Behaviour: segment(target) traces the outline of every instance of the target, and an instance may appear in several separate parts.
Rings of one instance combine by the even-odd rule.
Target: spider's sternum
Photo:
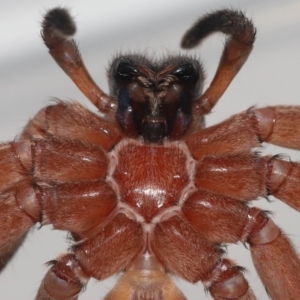
[[[192,158],[186,146],[183,142],[166,142],[162,145],[153,145],[145,144],[141,141],[126,139],[119,144],[109,153],[110,163],[107,180],[115,190],[118,195],[120,208],[129,210],[136,215],[137,220],[142,220],[147,223],[163,218],[165,214],[170,216],[174,213],[179,212],[184,201],[191,193],[195,189],[193,177],[194,177],[195,162]]]

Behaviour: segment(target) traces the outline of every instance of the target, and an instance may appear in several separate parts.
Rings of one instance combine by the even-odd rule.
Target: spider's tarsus
[[[47,31],[54,35],[58,37],[65,38],[69,37],[75,34],[76,30],[76,26],[75,23],[68,10],[64,8],[58,8],[60,7],[49,10],[45,15],[42,24],[43,32]]]
[[[194,47],[198,45],[201,41],[209,35],[216,32],[221,32],[232,36],[239,39],[241,35],[245,35],[244,39],[246,43],[253,45],[256,31],[251,21],[252,20],[247,19],[244,14],[240,11],[235,11],[224,9],[206,15],[198,20],[186,33],[183,37],[181,43],[181,47],[185,49],[189,49]]]

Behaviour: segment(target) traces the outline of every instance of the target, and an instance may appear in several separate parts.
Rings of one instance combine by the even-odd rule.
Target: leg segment
[[[249,209],[245,202],[239,201],[235,199],[219,195],[203,190],[198,190],[189,196],[183,205],[182,210],[185,216],[193,228],[202,237],[208,241],[215,244],[223,244],[236,243],[240,240],[244,233],[244,229],[247,223]]]
[[[300,149],[300,106],[277,106],[275,107],[268,107],[257,109],[252,110],[257,120],[258,124],[259,134],[260,140],[277,145],[284,147],[295,149]]]
[[[253,208],[251,216],[253,224],[248,239],[254,264],[262,281],[264,284],[270,297],[277,300],[295,299],[299,298],[300,290],[299,278],[300,274],[300,264],[299,257],[289,240],[273,222],[272,220],[268,219],[266,215]]]
[[[221,10],[208,15],[198,21],[184,36],[181,44],[183,48],[192,48],[201,42],[204,38],[212,33],[219,31],[231,37],[227,39],[223,52],[218,69],[210,86],[200,98],[195,101],[195,108],[196,112],[194,118],[194,122],[198,122],[199,116],[210,112],[219,99],[226,90],[230,83],[246,61],[252,49],[253,44],[255,40],[255,35],[256,31],[251,21],[249,20],[240,11]]]
[[[204,188],[220,194],[225,195],[241,200],[248,200],[255,199],[259,196],[264,196],[268,193],[282,200],[300,212],[300,203],[299,199],[300,189],[298,184],[300,176],[300,164],[286,161],[277,156],[270,158],[258,158],[249,152],[252,148],[257,147],[264,141],[271,142],[278,145],[296,149],[300,149],[300,106],[277,106],[249,110],[236,115],[219,124],[199,131],[186,137],[186,143],[194,158],[199,161],[196,171],[196,182],[199,188]],[[252,190],[252,194],[247,192]]]
[[[47,263],[52,266],[47,273],[42,281],[35,300],[77,300],[80,293],[87,283],[89,279],[88,275],[84,271],[76,258],[73,254],[67,254],[54,261]]]
[[[77,105],[60,103],[57,105],[48,107],[40,111],[36,117],[30,123],[21,137],[19,142],[15,143],[21,154],[28,142],[31,149],[24,152],[32,157],[33,165],[29,163],[35,182],[35,188],[30,192],[26,186],[19,186],[20,193],[26,194],[33,194],[38,200],[42,208],[42,225],[52,224],[55,229],[66,230],[84,238],[92,234],[93,228],[104,222],[117,205],[116,194],[105,180],[108,164],[107,156],[97,142],[102,139],[91,134],[87,136],[84,143],[79,141],[77,136],[72,139],[67,139],[66,129],[60,131],[55,127],[56,123],[67,125],[63,122],[70,118],[70,112],[76,111]],[[24,141],[24,137],[41,133],[40,138]],[[44,130],[58,132],[58,136],[50,136]],[[85,131],[85,133],[94,133],[94,128]],[[75,117],[79,118],[83,116],[77,111]],[[91,120],[96,124],[97,118]],[[88,141],[93,141],[92,146]],[[74,119],[72,124],[76,125]],[[24,157],[23,162],[27,162]]]
[[[102,227],[98,227],[97,233],[92,237],[78,239],[75,234],[76,244],[71,247],[72,253],[63,256],[55,261],[50,263],[52,266],[46,275],[37,294],[36,300],[77,300],[79,292],[83,289],[90,277],[101,280],[124,270],[143,252],[145,243],[141,224],[129,218],[124,213],[119,213],[108,220]]]
[[[0,272],[2,271],[7,264],[13,257],[14,255],[22,244],[27,234],[25,233],[18,238],[12,242],[3,247],[1,247],[0,252]]]
[[[34,189],[29,185],[27,190],[19,190],[18,187],[9,190],[1,194],[0,199],[0,218],[2,223],[0,233],[1,239],[0,246],[4,246],[11,243],[15,240],[20,238],[28,229],[38,221],[40,216],[39,213],[35,215],[36,212],[40,212],[38,211],[39,205],[35,197]]]
[[[30,149],[30,145],[25,142],[22,146],[18,147],[19,144],[15,143],[8,143],[0,145],[0,160],[1,164],[0,171],[0,193],[2,194],[3,191],[7,190],[12,187],[17,183],[25,178],[29,173],[24,166],[21,161],[24,156],[28,157],[28,155],[22,155],[18,150],[21,148],[25,149],[26,148]],[[27,153],[27,150],[21,153]],[[30,159],[31,164],[31,158],[29,155]]]
[[[31,158],[30,143],[26,142],[14,142],[1,145],[0,150],[0,218],[1,222],[0,231],[0,269],[2,269],[14,254],[24,239],[29,228],[33,226],[36,222],[40,221],[40,206],[36,198],[30,173],[27,169],[31,164]]]
[[[223,250],[217,246],[207,241],[200,236],[196,234],[189,224],[183,220],[180,216],[174,216],[167,220],[156,225],[150,238],[151,248],[153,252],[160,262],[162,262],[166,269],[175,274],[193,283],[204,280],[207,273],[209,273],[223,254]]]
[[[213,299],[244,299],[251,300],[255,298],[247,282],[242,274],[241,269],[229,261],[221,258],[223,251],[218,245],[210,242],[203,238],[199,232],[196,233],[180,216],[174,216],[167,220],[157,224],[150,239],[152,250],[156,256],[163,264],[167,270],[193,283],[201,280],[211,293]]]
[[[207,190],[217,194],[222,195],[236,199],[240,201],[248,201],[256,199],[260,196],[266,196],[265,159],[251,152],[245,152],[237,154],[218,156],[213,154],[203,157],[198,163],[195,170],[195,183],[198,188]]]
[[[300,292],[299,276],[300,272],[300,263],[299,258],[291,243],[288,239],[266,214],[257,208],[248,208],[244,203],[238,204],[235,209],[231,205],[231,201],[229,201],[229,206],[226,210],[224,200],[229,200],[204,191],[199,191],[190,196],[184,204],[183,211],[193,227],[200,236],[202,232],[207,230],[208,240],[216,243],[222,243],[220,236],[224,235],[223,242],[235,242],[240,241],[249,243],[254,263],[260,277],[272,299],[280,300],[293,299],[297,299]],[[207,226],[200,218],[204,215],[216,226],[212,227]]]
[[[34,145],[33,149],[34,169],[34,175],[37,182],[47,182],[48,184],[56,182],[64,183],[69,182],[84,181],[88,181],[104,179],[107,171],[108,161],[106,154],[99,146],[87,146],[77,141],[73,141],[57,138],[53,138],[50,140],[39,140],[33,141]]]
[[[100,145],[103,150],[110,150],[122,137],[115,123],[109,122],[105,119],[89,111],[80,104],[76,102],[66,102],[60,101],[57,104],[46,107],[39,111],[33,119],[26,126],[20,137],[21,140],[31,137],[35,139],[48,138],[51,136],[59,137],[64,139],[75,140],[90,145]]]
[[[300,177],[300,164],[293,162],[280,159],[280,156],[268,157],[260,157],[251,153],[242,153],[235,155],[215,155],[205,156],[197,163],[195,174],[195,182],[198,187],[212,192],[221,195],[233,198],[242,201],[247,201],[258,198],[260,196],[266,197],[268,195],[272,195],[284,202],[300,212],[300,199],[299,201],[300,187],[299,183]]]
[[[103,113],[112,113],[115,109],[116,103],[98,87],[91,77],[84,65],[78,48],[74,41],[68,38],[75,33],[76,29],[75,24],[72,18],[66,9],[60,8],[56,8],[49,11],[45,16],[42,25],[42,37],[51,55],[58,64],[66,73],[90,101]]]
[[[300,179],[300,164],[294,162],[282,160],[279,156],[275,156],[270,158],[267,164],[267,171],[266,169],[267,177],[267,186],[268,192],[286,203],[290,206],[299,211],[300,211],[300,201],[299,197],[300,193],[300,187],[299,183]]]
[[[119,213],[112,218],[103,226],[98,228],[98,234],[88,239],[85,239],[75,245],[71,248],[74,253],[80,262],[82,267],[88,272],[88,275],[99,280],[102,280],[112,275],[122,271],[141,253],[143,252],[145,242],[141,224],[129,218],[124,213]]]
[[[254,295],[242,273],[243,268],[237,266],[232,262],[226,259],[223,259],[216,265],[214,269],[208,277],[205,284],[212,296],[216,300],[228,299],[249,300],[255,300],[256,298]]]
[[[38,187],[37,197],[42,204],[43,208],[43,224],[51,224],[55,229],[68,231],[76,235],[81,238],[86,238],[92,236],[95,229],[100,223],[103,227],[103,224],[117,205],[117,201],[115,193],[106,182],[98,180],[100,181],[91,181],[76,183],[53,184],[52,186],[42,185]]]
[[[247,112],[243,112],[233,116],[226,120],[216,125],[202,129],[192,134],[187,136],[185,141],[194,158],[200,160],[203,156],[212,154],[217,155],[232,155],[235,153],[240,153],[244,151],[248,151],[252,148],[260,146],[260,142],[257,129],[257,121],[254,115]]]
[[[300,149],[300,106],[276,106],[257,109],[249,109],[248,111],[240,113],[218,124],[198,131],[186,137],[186,143],[195,159],[200,159],[203,155],[216,154],[232,154],[237,152],[246,151],[259,146],[261,142],[269,142],[281,146],[296,149]]]

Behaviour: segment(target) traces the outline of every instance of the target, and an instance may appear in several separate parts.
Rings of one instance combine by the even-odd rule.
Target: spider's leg
[[[271,299],[285,300],[286,299],[298,299],[300,292],[299,276],[300,272],[300,262],[298,253],[295,250],[291,242],[283,232],[275,225],[273,221],[266,216],[262,211],[252,209],[253,214],[249,214],[250,219],[253,224],[248,236],[252,258],[257,271],[269,294]]]
[[[206,149],[200,149],[202,155],[198,158],[194,173],[194,180],[196,187],[222,195],[227,196],[240,201],[248,201],[256,199],[260,196],[265,197],[267,196],[266,183],[266,170],[265,172],[266,159],[249,150],[245,151],[241,145],[242,151],[238,147],[233,153],[223,153],[221,149],[218,153],[219,144],[215,144],[217,150],[206,154]],[[208,148],[213,149],[213,145],[209,145]]]
[[[249,209],[246,202],[237,200],[227,196],[223,196],[209,191],[200,189],[190,195],[183,204],[182,210],[185,216],[189,221],[193,228],[197,232],[208,241],[215,244],[227,244],[236,243],[241,240],[248,218],[248,213]]]
[[[228,243],[236,243],[240,241],[249,243],[252,256],[255,266],[272,299],[284,300],[287,299],[297,299],[300,292],[299,278],[300,266],[299,258],[290,241],[264,212],[256,208],[248,208],[246,203],[209,192],[200,190],[190,196],[184,204],[183,211],[191,225],[198,234],[204,236],[206,240],[217,244]]]
[[[221,259],[215,266],[211,273],[207,277],[205,283],[206,288],[208,289],[213,299],[216,300],[234,299],[239,300],[253,300],[257,299],[248,283],[243,274],[244,269],[242,267],[238,266],[232,261],[228,259]]]
[[[78,294],[84,287],[88,279],[92,277],[98,280],[102,280],[112,275],[122,271],[144,250],[144,238],[141,224],[129,218],[123,213],[117,213],[112,216],[97,226],[83,233],[73,234],[77,243],[70,248],[71,253],[65,255],[55,261],[43,280],[36,300],[48,299],[53,300],[64,299],[73,300],[77,299]],[[66,219],[67,223],[76,222],[70,214]],[[86,210],[86,214],[90,213]]]
[[[201,188],[206,188],[210,185],[213,191],[240,199],[254,199],[259,196],[266,196],[266,192],[275,196],[300,212],[300,203],[299,199],[300,189],[299,185],[300,171],[300,164],[295,162],[285,161],[280,156],[260,158],[256,158],[249,154],[250,149],[259,146],[261,142],[265,141],[282,146],[296,149],[300,149],[300,106],[276,106],[249,110],[236,115],[214,126],[199,131],[188,136],[185,141],[195,159],[199,160],[198,166],[196,172],[196,180]],[[248,194],[245,198],[241,192],[249,190],[256,194]],[[220,168],[223,168],[224,174],[220,177]]]
[[[259,147],[261,142],[266,142],[285,147],[295,149],[300,149],[300,106],[272,106],[274,107],[252,108],[244,112],[239,113],[220,123],[204,129],[199,130],[192,134],[187,135],[185,141],[194,157],[198,159],[205,155],[208,155],[212,153],[228,155],[237,152],[246,151],[255,147]]]
[[[176,215],[157,224],[150,239],[152,251],[169,272],[179,276],[192,283],[202,281],[211,294],[213,298],[218,300],[227,299],[252,300],[256,299],[252,291],[243,275],[243,269],[237,266],[231,261],[221,258],[224,252],[222,248],[216,243],[208,241],[201,233],[195,231],[192,224],[186,221],[185,217],[181,215]]]
[[[299,183],[300,179],[300,163],[280,159],[280,156],[277,155],[272,157],[267,160],[266,167],[266,175],[267,179],[266,186],[269,193],[287,204],[300,212],[300,187]]]
[[[235,153],[240,153],[244,151],[250,151],[252,148],[260,146],[260,142],[258,130],[257,120],[253,114],[246,112],[241,112],[241,113],[234,115],[220,123],[197,131],[186,136],[185,141],[193,157],[198,160],[207,155],[211,155],[212,153],[215,155],[231,155]]]
[[[19,140],[27,139],[29,136],[35,139],[48,139],[54,137],[72,141],[76,141],[88,145],[101,146],[102,149],[109,150],[120,141],[122,137],[120,130],[116,127],[114,122],[111,122],[89,111],[80,104],[76,102],[67,102],[59,101],[59,103],[48,106],[40,110],[32,120],[30,120],[20,136]]]
[[[72,300],[77,300],[80,293],[87,283],[90,278],[82,268],[76,258],[73,254],[65,254],[56,260],[48,262],[51,267],[47,273],[42,281],[35,300],[57,300],[61,299]]]
[[[208,114],[226,90],[230,83],[246,61],[252,49],[255,38],[256,31],[251,21],[245,17],[243,13],[239,11],[221,10],[205,16],[195,23],[187,32],[184,36],[181,44],[183,48],[192,48],[201,42],[207,36],[215,32],[221,32],[229,36],[225,44],[225,45],[218,69],[212,82],[209,87],[201,97],[194,102],[194,122],[198,122],[198,115]]]
[[[115,104],[114,100],[103,92],[94,81],[88,72],[84,64],[77,46],[75,42],[70,38],[76,31],[75,23],[67,10],[62,8],[55,8],[47,12],[44,18],[42,25],[42,37],[51,55],[58,64],[66,73],[90,101],[103,113],[112,113],[115,108]]]
[[[258,124],[259,137],[262,141],[274,144],[280,146],[300,150],[300,106],[272,106],[268,107],[253,109],[249,110],[250,113],[253,112],[257,120]]]
[[[1,222],[0,231],[0,270],[4,267],[14,254],[23,241],[27,232],[35,223],[40,221],[40,205],[36,198],[31,171],[32,164],[31,151],[31,143],[28,141],[6,143],[0,146],[0,218]]]
[[[26,237],[27,233],[25,231],[25,233],[15,240],[11,242],[5,246],[1,247],[0,252],[0,272],[1,272],[3,268],[7,265],[19,248],[22,244]]]

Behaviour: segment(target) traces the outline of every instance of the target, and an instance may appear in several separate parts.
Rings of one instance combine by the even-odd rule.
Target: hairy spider
[[[299,127],[289,120],[299,120],[300,107],[283,106],[249,109],[215,126],[204,128],[203,116],[209,112],[224,92],[251,52],[255,36],[255,30],[251,22],[240,12],[224,10],[205,16],[192,27],[184,37],[182,45],[187,48],[194,46],[211,32],[220,31],[228,36],[218,71],[210,87],[202,95],[203,73],[200,63],[192,58],[178,56],[155,62],[139,55],[118,56],[113,62],[108,72],[110,83],[110,97],[97,87],[85,69],[74,41],[66,38],[75,31],[75,25],[65,9],[53,9],[45,15],[42,35],[51,55],[102,114],[98,116],[86,110],[78,103],[59,102],[43,109],[30,121],[20,136],[13,142],[1,145],[0,208],[1,220],[5,220],[0,232],[1,240],[1,261],[3,267],[21,243],[28,229],[37,222],[70,232],[75,242],[68,253],[49,263],[51,267],[41,284],[36,299],[76,299],[90,277],[100,280],[119,272],[125,272],[115,287],[105,299],[185,299],[168,276],[174,274],[192,282],[202,281],[214,299],[256,299],[242,273],[242,268],[224,257],[222,245],[240,241],[249,245],[256,268],[272,299],[296,299],[299,293],[299,260],[289,241],[263,210],[246,205],[259,196],[274,195],[298,210],[300,206],[297,200],[300,166],[276,156],[261,156],[253,151],[262,141],[296,149],[300,148]]]

